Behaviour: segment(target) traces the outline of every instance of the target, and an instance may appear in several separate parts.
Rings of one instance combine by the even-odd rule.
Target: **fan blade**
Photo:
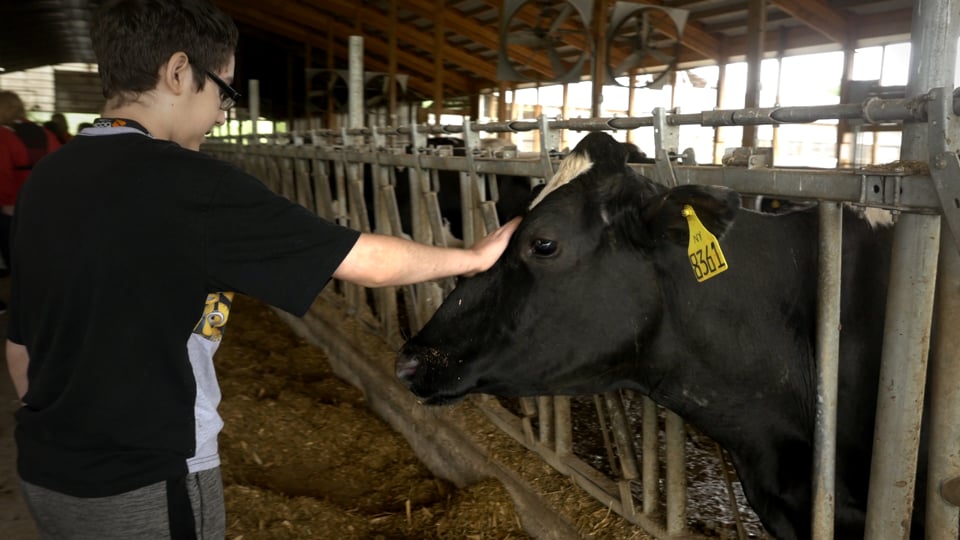
[[[565,74],[568,68],[556,49],[551,47],[546,49],[549,60],[556,79],[562,78]]]
[[[565,2],[563,7],[561,11],[550,26],[549,30],[549,34],[555,33],[566,21],[569,18],[573,8],[570,4]]]
[[[646,51],[650,56],[666,65],[672,64],[675,60],[675,56],[666,52],[661,49],[651,48]]]
[[[614,73],[617,74],[627,73],[635,68],[644,67],[643,59],[645,55],[639,51],[634,51],[628,55],[620,62],[615,67]]]
[[[507,43],[513,45],[519,45],[536,48],[537,47],[542,47],[546,45],[547,41],[532,30],[519,30],[507,34],[506,39]]]

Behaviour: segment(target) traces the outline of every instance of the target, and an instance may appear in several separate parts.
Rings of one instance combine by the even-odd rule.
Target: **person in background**
[[[515,219],[467,249],[434,247],[395,237],[364,233],[328,222],[276,193],[239,168],[198,151],[206,136],[241,96],[232,86],[238,31],[232,20],[207,0],[105,0],[92,21],[91,34],[106,101],[102,117],[37,166],[19,196],[13,219],[11,294],[6,350],[8,369],[23,405],[15,414],[20,487],[43,538],[151,539],[224,538],[225,514],[217,439],[223,423],[216,410],[221,398],[213,362],[235,293],[248,295],[301,317],[332,277],[369,287],[401,285],[485,271],[497,261],[518,225]]]
[[[0,161],[0,254],[3,258],[5,268],[2,273],[8,273],[12,263],[9,243],[11,219],[18,192],[38,161],[50,152],[62,146],[55,135],[48,130],[26,119],[25,106],[19,95],[12,91],[0,91],[0,151],[7,157]],[[5,304],[1,303],[0,308],[5,309]]]
[[[57,138],[61,145],[65,144],[71,140],[73,136],[69,131],[69,127],[65,117],[62,113],[53,113],[49,121],[44,123],[43,126],[54,134]]]

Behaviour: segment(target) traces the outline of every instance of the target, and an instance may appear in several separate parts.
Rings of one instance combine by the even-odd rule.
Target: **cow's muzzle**
[[[407,388],[411,388],[415,374],[420,363],[417,358],[401,353],[396,362],[395,367],[396,376],[400,379]]]

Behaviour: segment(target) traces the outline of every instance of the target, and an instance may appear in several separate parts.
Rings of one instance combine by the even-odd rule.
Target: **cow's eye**
[[[546,239],[535,239],[531,245],[531,250],[536,256],[543,257],[548,257],[556,254],[557,250],[557,241]]]

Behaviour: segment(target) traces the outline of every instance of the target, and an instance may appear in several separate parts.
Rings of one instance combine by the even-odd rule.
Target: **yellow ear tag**
[[[727,270],[728,266],[717,239],[710,231],[706,229],[690,205],[683,205],[682,215],[686,217],[689,229],[688,257],[698,282],[703,282]]]

